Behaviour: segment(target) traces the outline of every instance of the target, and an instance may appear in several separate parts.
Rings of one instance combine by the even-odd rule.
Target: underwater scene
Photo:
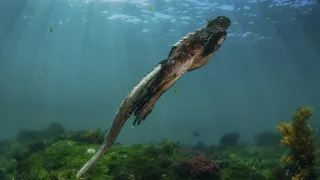
[[[0,0],[0,180],[218,180],[320,180],[320,0]]]

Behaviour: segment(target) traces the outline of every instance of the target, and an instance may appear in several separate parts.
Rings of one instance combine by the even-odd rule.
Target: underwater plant
[[[281,142],[286,147],[290,148],[290,153],[282,157],[282,161],[291,162],[293,166],[293,176],[292,180],[300,180],[307,179],[312,171],[314,167],[316,159],[316,150],[315,139],[313,135],[311,127],[308,125],[307,120],[311,118],[314,113],[312,107],[302,107],[295,111],[292,117],[292,123],[282,123],[277,126],[277,128],[280,133],[282,137]]]
[[[305,121],[312,116],[313,112],[311,108],[302,108],[294,114],[292,124],[282,124],[277,127],[281,132],[282,142],[296,147],[287,146],[291,150],[287,157],[292,157],[284,164],[279,164],[279,160],[283,154],[288,152],[288,148],[279,148],[263,146],[212,146],[195,149],[193,145],[182,144],[167,140],[157,142],[128,145],[114,145],[106,155],[96,164],[95,168],[84,174],[80,179],[92,180],[214,180],[316,180],[316,171],[320,170],[319,162],[315,162],[315,145],[311,129]],[[57,139],[47,136],[40,139],[28,139],[28,142],[24,142],[17,138],[0,143],[4,148],[5,156],[0,156],[0,180],[14,179],[31,180],[74,180],[79,167],[88,160],[99,147],[99,142],[95,138],[103,140],[102,130],[70,131],[65,131],[58,126],[51,126],[56,128],[58,133],[49,133],[53,136],[62,133]],[[42,130],[34,131],[33,134],[40,134],[49,129],[46,128]],[[204,147],[202,142],[199,147]]]
[[[37,152],[42,151],[46,149],[46,144],[44,142],[38,141],[40,142],[36,142],[30,143],[28,145],[28,150],[31,152]]]
[[[203,150],[196,150],[200,153],[194,153],[193,146],[189,145],[183,145],[169,140],[165,140],[161,142],[144,144],[124,145],[116,145],[111,148],[108,154],[102,158],[100,162],[96,164],[95,168],[82,176],[82,179],[89,180],[185,180],[257,180],[274,180],[275,168],[279,163],[279,159],[284,152],[282,147],[271,151],[269,147],[251,147],[237,146],[233,147],[213,148],[211,152],[201,156]],[[84,143],[83,139],[76,140],[69,134],[76,135],[83,134],[84,131],[76,132],[65,132],[62,139],[57,138],[48,140],[27,143],[17,142],[7,142],[12,146],[8,148],[11,152],[5,157],[0,157],[0,180],[14,179],[31,180],[64,180],[62,179],[74,180],[79,166],[88,160],[99,147],[99,143]],[[87,134],[94,134],[94,130]]]
[[[104,136],[103,131],[99,128],[95,130],[87,130],[81,131],[72,135],[70,139],[77,141],[91,144],[92,143],[102,143],[104,138]]]
[[[168,155],[169,156],[170,156],[179,151],[179,147],[178,143],[173,142],[168,140],[163,140],[161,144],[160,143],[161,147],[161,150],[163,153]]]

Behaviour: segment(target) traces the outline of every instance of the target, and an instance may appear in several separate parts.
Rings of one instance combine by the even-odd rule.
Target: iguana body
[[[139,124],[146,119],[146,118],[151,112],[156,102],[161,96],[165,92],[185,73],[199,68],[206,64],[213,56],[214,54],[220,47],[227,36],[226,29],[230,26],[231,22],[227,17],[221,16],[209,21],[205,27],[192,33],[189,33],[174,45],[169,53],[168,58],[159,63],[153,70],[138,83],[122,102],[118,110],[111,126],[107,134],[103,143],[98,151],[82,168],[77,174],[77,178],[78,178],[101,159],[106,152],[110,149],[126,121],[128,120],[131,114],[134,114],[135,118],[133,125]]]

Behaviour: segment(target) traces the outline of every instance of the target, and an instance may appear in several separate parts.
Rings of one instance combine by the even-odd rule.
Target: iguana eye
[[[231,23],[230,19],[226,18],[228,17],[222,16],[218,16],[217,19],[218,22],[222,24],[221,25],[225,27],[226,28],[228,28],[229,27]]]
[[[224,19],[224,17],[220,16],[219,15],[218,20],[223,21]]]

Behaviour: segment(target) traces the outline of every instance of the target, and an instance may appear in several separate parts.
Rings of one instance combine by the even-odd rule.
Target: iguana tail
[[[106,135],[103,143],[100,147],[98,151],[96,153],[78,172],[76,176],[79,178],[98,162],[111,147],[112,146],[120,131],[125,123],[129,118],[133,111],[135,107],[137,102],[141,99],[145,91],[145,90],[152,81],[157,75],[160,71],[162,67],[162,64],[160,64],[154,68],[152,72],[151,72],[140,81],[138,85],[134,87],[132,91],[128,94],[121,104],[112,123],[112,124]]]

